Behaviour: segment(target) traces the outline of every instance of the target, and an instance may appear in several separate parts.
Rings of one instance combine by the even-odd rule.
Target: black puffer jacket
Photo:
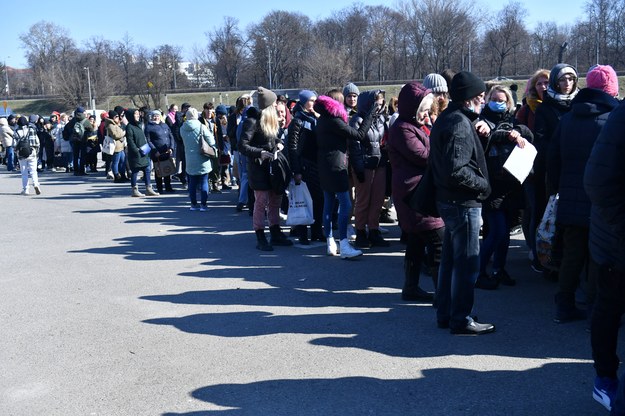
[[[430,154],[429,158],[436,188],[436,196],[438,201],[455,203],[468,207],[479,207],[491,192],[483,148],[473,123],[479,116],[466,108],[460,103],[451,102],[449,106],[437,119],[430,134]]]
[[[317,158],[317,150],[316,127],[317,121],[314,115],[304,111],[299,105],[288,128],[288,156],[293,174],[301,174],[303,169],[302,163],[316,163]],[[305,159],[305,162],[301,159]]]
[[[589,243],[591,255],[594,261],[601,265],[607,265],[616,268],[625,273],[625,122],[625,102],[621,102],[617,108],[613,110],[595,143],[587,163],[584,178],[584,187],[592,205],[591,209]]]
[[[321,190],[332,192],[344,192],[349,190],[347,151],[348,142],[362,140],[370,128],[374,110],[370,110],[357,130],[347,124],[347,114],[343,105],[327,96],[319,96],[315,104],[315,111],[320,114],[317,125],[317,138],[318,156],[317,160]]]
[[[261,152],[264,150],[273,153],[277,148],[277,144],[282,142],[276,137],[267,137],[260,128],[260,120],[261,114],[259,110],[254,107],[250,107],[247,111],[247,117],[243,122],[242,130],[239,145],[239,151],[247,157],[248,178],[251,189],[256,190],[269,190],[273,189],[270,181],[269,164],[268,160],[261,162]]]
[[[386,129],[384,116],[381,114],[373,115],[373,119],[365,137],[357,141],[350,141],[349,146],[349,161],[352,168],[356,174],[364,174],[364,169],[375,169],[381,165],[382,155],[380,145]],[[349,125],[357,130],[363,122],[366,115],[374,105],[375,101],[375,97],[379,92],[379,90],[363,91],[358,97],[357,105],[358,113],[351,118]]]
[[[551,141],[548,155],[547,172],[551,188],[559,193],[559,201],[557,213],[557,222],[566,225],[574,225],[588,227],[590,220],[590,201],[583,187],[583,180],[584,170],[594,144],[611,111],[618,106],[619,101],[601,90],[586,88],[580,91],[571,103],[571,111],[563,116]]]
[[[488,123],[491,131],[485,153],[491,189],[491,193],[485,202],[484,206],[493,209],[502,209],[511,210],[523,208],[522,187],[518,180],[502,168],[503,164],[516,145],[516,142],[510,141],[508,135],[511,130],[517,130],[529,143],[533,142],[533,134],[526,125],[518,124],[510,112],[495,113],[487,105],[480,114],[480,118]]]

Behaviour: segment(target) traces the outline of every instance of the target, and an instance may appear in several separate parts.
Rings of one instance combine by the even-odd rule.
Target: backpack
[[[18,155],[18,157],[23,159],[28,158],[32,154],[33,150],[32,146],[30,144],[30,136],[31,130],[30,127],[28,133],[24,138],[19,138],[19,134],[17,134],[19,139],[16,146],[15,150]]]
[[[67,123],[66,123],[62,131],[62,138],[67,141],[69,141],[71,137],[71,122]]]
[[[85,131],[83,124],[80,121],[76,121],[73,126],[71,135],[70,140],[74,142],[80,142],[83,140]]]

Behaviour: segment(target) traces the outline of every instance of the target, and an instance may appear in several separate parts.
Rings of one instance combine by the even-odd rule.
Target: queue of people
[[[487,84],[471,72],[428,74],[422,83],[414,81],[403,86],[398,96],[387,100],[384,90],[360,91],[353,82],[322,94],[302,89],[295,104],[260,86],[255,93],[242,95],[230,109],[205,104],[202,113],[186,103],[171,106],[165,115],[158,110],[116,108],[102,115],[101,126],[79,106],[70,120],[66,114],[0,118],[0,131],[7,170],[21,169],[22,194],[29,195],[29,178],[36,194],[42,193],[37,173],[55,167],[79,176],[98,171],[94,159],[107,137],[115,144],[103,159],[108,177],[118,184],[129,181],[133,198],[176,192],[171,181],[176,180],[188,191],[191,211],[208,211],[208,194],[238,187],[236,211],[249,210],[258,250],[267,251],[294,244],[281,227],[281,214],[288,217],[287,188],[291,179],[295,185],[305,183],[310,194],[312,217],[309,224],[293,226],[289,233],[302,245],[323,241],[328,255],[350,260],[364,255],[363,250],[390,247],[379,224],[385,206],[394,205],[405,246],[402,300],[434,304],[437,326],[454,334],[477,335],[495,332],[495,324],[479,322],[473,313],[475,289],[495,290],[501,285],[514,286],[518,281],[505,270],[512,228],[522,225],[533,270],[558,283],[553,321],[560,323],[589,319],[596,376],[593,397],[608,409],[625,409],[625,384],[617,382],[617,337],[620,320],[625,311],[624,220],[623,158],[625,151],[625,104],[618,100],[618,77],[609,65],[594,65],[586,75],[586,87],[580,90],[577,69],[561,62],[550,70],[540,69],[528,81],[522,103],[517,103],[516,92],[501,84]],[[535,235],[551,194],[561,198],[555,224],[562,257],[558,268],[539,263]],[[530,175],[520,183],[503,166],[515,148],[535,147],[537,152]],[[422,274],[432,277],[435,293],[427,292],[420,285]],[[584,288],[586,310],[576,305],[576,292]],[[155,174],[156,190],[152,188],[152,169],[157,164],[160,173]],[[161,165],[168,161],[176,169],[164,172]],[[356,237],[349,241],[352,217]],[[140,176],[145,185],[141,192],[138,183]]]

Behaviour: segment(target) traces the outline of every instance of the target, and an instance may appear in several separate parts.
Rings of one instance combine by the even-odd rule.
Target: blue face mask
[[[507,103],[505,102],[501,102],[489,101],[488,105],[491,111],[495,112],[496,113],[502,113],[506,111],[507,109]]]

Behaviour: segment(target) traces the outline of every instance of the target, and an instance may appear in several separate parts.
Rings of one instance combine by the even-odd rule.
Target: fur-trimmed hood
[[[348,120],[348,115],[342,103],[340,103],[328,96],[321,95],[316,99],[314,106],[314,110],[318,113],[322,115],[328,115],[332,117],[338,117],[342,119],[346,124]]]

